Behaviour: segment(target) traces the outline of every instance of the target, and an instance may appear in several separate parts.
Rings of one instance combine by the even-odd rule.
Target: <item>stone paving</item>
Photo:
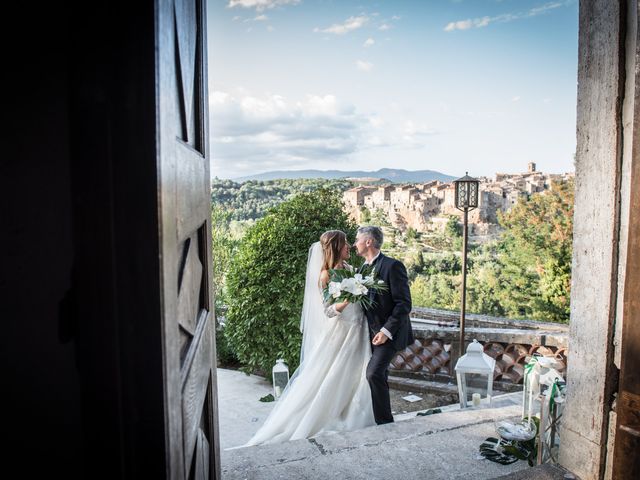
[[[445,480],[480,479],[490,479],[527,468],[526,462],[520,461],[506,466],[491,462],[480,456],[478,448],[483,440],[494,433],[494,422],[498,419],[516,419],[520,411],[519,405],[496,409],[460,410],[397,421],[392,424],[371,427],[356,431],[319,436],[306,440],[300,440],[278,444],[227,450],[222,451],[222,471],[224,480],[264,479],[326,479],[330,478],[359,479]]]
[[[362,479],[428,479],[432,480],[491,479],[530,468],[523,460],[506,466],[488,461],[479,455],[479,446],[486,437],[495,436],[495,422],[503,419],[516,420],[521,414],[520,395],[512,394],[495,397],[491,408],[485,403],[478,407],[461,410],[457,404],[441,407],[442,413],[420,417],[414,412],[394,416],[396,423],[371,427],[357,431],[318,436],[311,439],[247,448],[231,448],[242,444],[256,431],[271,410],[273,403],[261,403],[256,399],[270,392],[270,384],[260,377],[249,376],[237,371],[218,369],[218,376],[222,472],[224,480],[247,479],[325,479],[329,478]]]

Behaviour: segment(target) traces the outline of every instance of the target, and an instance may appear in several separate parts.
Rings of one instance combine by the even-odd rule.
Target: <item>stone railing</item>
[[[524,372],[524,367],[529,357],[535,353],[556,358],[562,365],[562,373],[566,368],[567,356],[568,325],[527,320],[519,320],[471,314],[467,314],[465,322],[465,340],[467,344],[475,339],[483,344],[485,353],[496,359],[494,378],[496,388],[508,391],[521,388]],[[391,363],[390,374],[398,376],[455,383],[455,365],[459,356],[459,312],[415,307],[412,312],[411,319],[415,339],[414,343],[396,355]]]

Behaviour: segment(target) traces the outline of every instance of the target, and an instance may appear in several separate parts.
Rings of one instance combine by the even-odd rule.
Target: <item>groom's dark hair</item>
[[[381,228],[376,226],[365,226],[358,228],[357,233],[368,237],[373,240],[373,245],[375,249],[380,249],[383,243],[383,232]]]

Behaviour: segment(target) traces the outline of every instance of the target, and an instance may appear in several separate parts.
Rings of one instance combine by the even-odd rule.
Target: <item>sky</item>
[[[384,167],[411,170],[433,170],[454,176],[471,175],[477,176],[526,171],[528,162],[535,162],[539,171],[554,173],[572,172],[575,148],[578,41],[578,4],[576,0],[539,1],[533,0],[211,0],[207,1],[208,67],[212,177],[233,178],[274,170],[330,169],[374,171]]]

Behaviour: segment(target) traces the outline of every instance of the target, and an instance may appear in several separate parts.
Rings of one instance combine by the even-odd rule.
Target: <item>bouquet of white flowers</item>
[[[376,280],[374,268],[369,265],[365,265],[358,274],[353,269],[333,269],[329,270],[330,279],[323,291],[325,303],[328,300],[330,304],[339,303],[346,301],[350,303],[359,303],[363,308],[367,309],[373,306],[373,302],[369,297],[369,290],[378,292],[387,290],[386,284],[381,280]]]

